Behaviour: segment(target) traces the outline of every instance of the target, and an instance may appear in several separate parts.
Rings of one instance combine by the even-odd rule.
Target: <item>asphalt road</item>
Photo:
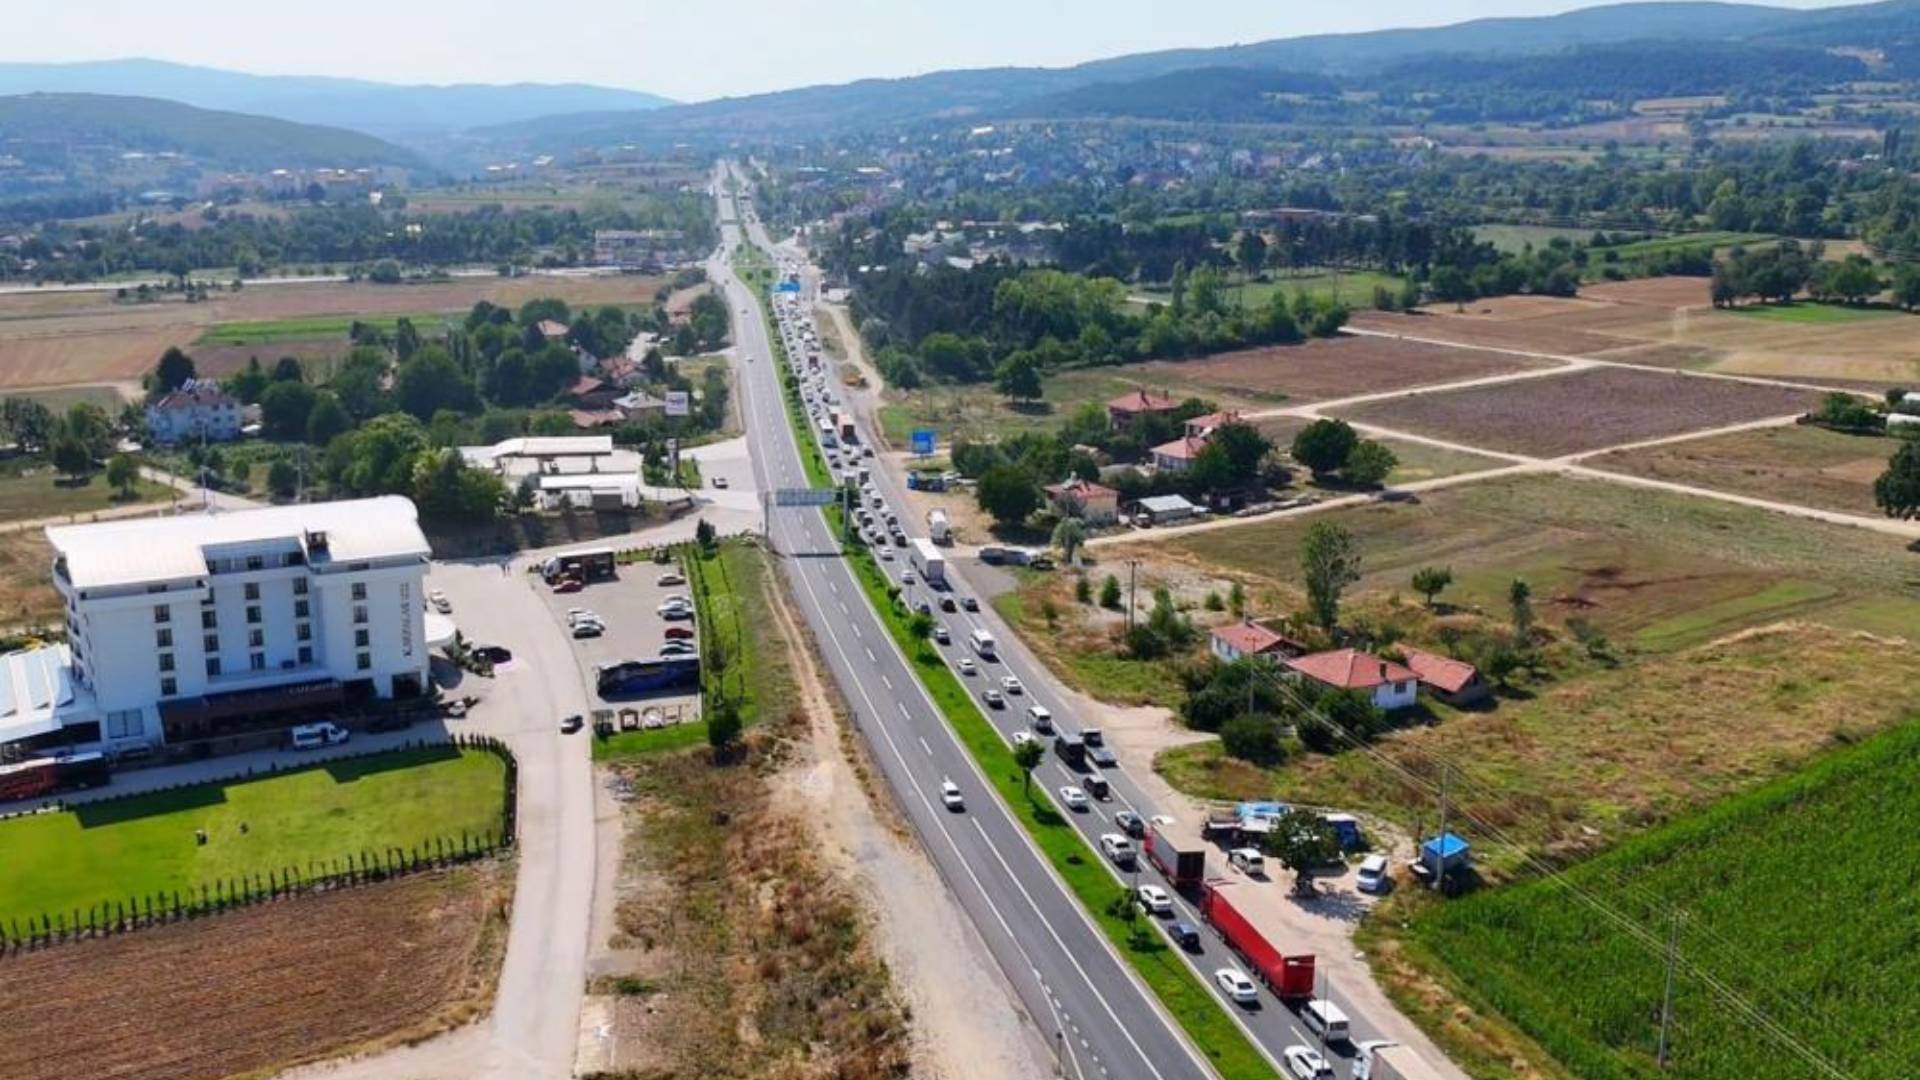
[[[941,718],[910,678],[840,559],[800,558],[796,588],[812,620],[823,605],[842,636],[852,635],[853,660],[869,660],[867,664],[841,663],[845,658],[828,657],[865,724],[868,712],[898,715],[909,731],[904,741],[907,750],[920,743],[925,753],[918,762],[910,752],[887,776],[907,800],[937,799],[941,776],[953,775],[967,791],[969,817],[1006,817],[996,802],[990,816],[983,805],[993,798],[968,767],[966,779],[953,772],[943,754],[937,763],[946,773],[929,768],[924,760],[944,742],[963,755]],[[912,600],[932,600],[938,619],[949,628],[952,644],[941,648],[951,661],[970,656],[980,665],[980,674],[963,680],[976,695],[1008,674],[1019,678],[1025,693],[1008,696],[1005,709],[982,708],[987,718],[1007,737],[1027,728],[1026,707],[1035,703],[1050,709],[1057,730],[1076,733],[1082,726],[1054,678],[986,604],[980,612],[937,613],[939,593],[919,583],[904,590]],[[1247,969],[1210,930],[1203,930],[1201,950],[1182,954],[1221,1005],[1284,1074],[1279,1062],[1285,1048],[1299,1043],[1322,1049],[1341,1077],[1350,1073],[1351,1045],[1325,1046],[1304,1027],[1297,1016],[1262,987],[1258,1006],[1248,1008],[1229,1001],[1213,982],[1213,972],[1226,965]],[[772,473],[762,486],[804,487],[806,482],[791,443],[790,432],[760,322],[755,318],[742,335],[753,362],[746,365],[754,394],[748,421],[756,462],[766,462]],[[1093,803],[1085,813],[1065,813],[1095,848],[1100,834],[1122,831],[1112,822],[1112,814],[1127,809],[1150,821],[1159,811],[1120,768],[1103,769],[1112,789],[1112,799]],[[781,544],[782,550],[830,550],[831,543],[824,518],[814,510],[776,510],[777,523],[794,539]],[[1173,890],[1147,859],[1140,858],[1137,876],[1107,864],[1117,884],[1152,883],[1167,887],[1174,900],[1174,918],[1207,927],[1191,903]],[[1083,778],[1051,753],[1034,774],[1034,784],[1051,794],[1064,784],[1079,784]],[[1354,1042],[1381,1037],[1334,987],[1323,984],[1317,995],[1336,1002],[1349,1017]],[[899,512],[909,506],[889,471],[875,467],[873,479],[889,506]],[[987,629],[998,645],[996,662],[982,663],[967,643],[970,632]],[[1011,847],[996,840],[991,860],[1015,850],[1038,861],[1017,823],[1005,821],[1014,834]],[[728,274],[722,275],[736,311],[755,302],[751,294]],[[1113,993],[1114,981],[1089,969],[1073,972],[1098,984],[1083,989]],[[897,582],[907,565],[905,549],[898,549],[894,562],[883,565]],[[1103,1054],[1103,1065],[1124,1060],[1124,1052],[1136,1049],[1123,1042]],[[967,593],[963,569],[949,562],[948,573],[958,592]],[[901,524],[909,536],[925,536],[924,523],[903,516]],[[1221,852],[1210,850],[1209,876],[1226,874]],[[1256,884],[1241,877],[1239,888],[1286,888],[1279,880]],[[755,225],[753,240],[764,248],[771,248],[765,233]],[[951,882],[947,851],[934,854]],[[834,640],[822,633],[820,638],[830,654],[834,652]],[[811,590],[805,583],[830,578],[829,584]],[[1003,964],[1019,986],[1019,967]],[[977,873],[982,863],[970,855],[970,869]],[[1288,942],[1276,939],[1273,944],[1286,954]],[[897,773],[906,771],[907,786],[902,788]],[[932,848],[940,837],[923,833]],[[728,240],[737,243],[738,232],[728,229]],[[1103,937],[1092,944],[1108,953]],[[1152,1005],[1156,1024],[1167,1024]],[[871,417],[867,426],[863,438],[872,438]],[[1058,992],[1058,976],[1048,984]],[[875,735],[883,750],[888,742]]]

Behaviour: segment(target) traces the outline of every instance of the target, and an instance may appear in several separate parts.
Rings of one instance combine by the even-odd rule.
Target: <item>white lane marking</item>
[[[866,648],[865,651],[870,663],[877,663],[877,657],[871,648]]]
[[[924,750],[929,757],[933,756],[933,752],[931,746],[923,736],[917,736]]]
[[[883,673],[881,677],[883,683],[889,691],[892,691],[894,688],[889,677]]]

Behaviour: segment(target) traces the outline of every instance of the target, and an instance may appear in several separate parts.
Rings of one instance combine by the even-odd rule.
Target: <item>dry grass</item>
[[[58,595],[51,584],[52,550],[41,530],[15,531],[0,537],[0,625],[11,628],[59,626],[61,619],[61,606]]]
[[[1872,486],[1899,443],[1892,438],[1844,434],[1813,426],[1797,425],[1748,431],[1600,456],[1585,463],[1598,468],[1867,516],[1879,514],[1874,504]]]
[[[492,997],[504,941],[510,882],[508,867],[485,864],[274,903],[216,917],[0,959],[0,1074],[12,1080],[190,1080],[266,1071],[359,1049],[415,1041],[483,1015]]]

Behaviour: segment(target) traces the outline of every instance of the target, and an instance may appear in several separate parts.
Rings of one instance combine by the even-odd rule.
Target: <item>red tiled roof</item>
[[[236,404],[216,382],[205,381],[171,391],[152,404],[154,409],[161,410],[185,409],[196,407],[221,407]]]
[[[1250,655],[1264,653],[1287,642],[1287,638],[1261,625],[1248,621],[1217,627],[1212,632],[1212,636],[1240,653]]]
[[[1404,666],[1355,649],[1343,649],[1304,656],[1287,661],[1289,667],[1324,684],[1345,689],[1369,689],[1385,683],[1416,680],[1416,673]]]
[[[1184,437],[1155,447],[1152,452],[1156,457],[1163,456],[1180,460],[1191,460],[1198,457],[1208,444],[1207,439]]]
[[[1210,430],[1226,424],[1239,422],[1241,418],[1239,411],[1225,410],[1193,418],[1187,421],[1188,429]]]
[[[591,394],[606,388],[606,384],[600,379],[587,375],[581,375],[567,393],[577,396]]]
[[[1478,675],[1477,669],[1469,663],[1413,648],[1403,648],[1407,667],[1413,671],[1421,683],[1428,685],[1444,693],[1457,693],[1469,686]]]
[[[1075,478],[1064,482],[1045,486],[1045,491],[1051,497],[1057,498],[1067,495],[1072,495],[1084,500],[1090,498],[1118,497],[1117,490],[1098,483]]]
[[[606,410],[570,410],[569,415],[576,428],[590,428],[615,425],[625,422],[625,415],[615,408]]]
[[[1107,402],[1108,409],[1126,413],[1139,413],[1165,411],[1171,411],[1179,407],[1179,403],[1169,396],[1162,394],[1153,394],[1144,390],[1135,390]]]

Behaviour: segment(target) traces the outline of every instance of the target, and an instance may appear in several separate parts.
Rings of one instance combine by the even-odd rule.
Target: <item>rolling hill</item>
[[[79,93],[33,93],[0,98],[0,148],[31,162],[44,149],[63,156],[78,148],[157,153],[171,151],[188,155],[200,165],[228,169],[310,166],[353,167],[383,165],[423,170],[427,164],[411,152],[364,133],[246,114],[203,109],[170,101],[149,98]]]
[[[578,84],[518,84],[398,85],[354,79],[300,76],[265,76],[144,59],[72,63],[0,63],[0,95],[39,92],[102,94],[165,99],[203,108],[255,114],[300,123],[345,128],[389,138],[429,135],[492,123],[507,123],[546,115],[601,110],[644,110],[671,104],[667,99],[641,92]]]

